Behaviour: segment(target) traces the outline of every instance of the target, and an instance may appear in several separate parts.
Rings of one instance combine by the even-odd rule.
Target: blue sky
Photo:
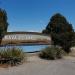
[[[8,22],[9,24],[8,31],[32,31],[41,32],[47,25],[49,21],[51,16],[54,14],[59,12],[60,13],[65,16],[70,23],[72,23],[72,24],[75,30],[75,0],[0,0],[0,7],[6,10],[8,17]]]

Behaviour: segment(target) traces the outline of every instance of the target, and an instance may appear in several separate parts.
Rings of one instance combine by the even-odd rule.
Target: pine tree
[[[6,11],[0,8],[0,38],[2,38],[7,31],[8,25],[7,19],[7,15]]]
[[[62,47],[66,52],[70,52],[70,48],[72,43],[72,39],[74,30],[73,29],[72,24],[69,23],[64,16],[63,17],[60,13],[56,13],[58,14],[53,15],[50,20],[50,21],[47,26],[45,30],[43,30],[43,33],[50,34],[52,37],[52,39],[54,43],[54,45],[58,45],[62,46]]]

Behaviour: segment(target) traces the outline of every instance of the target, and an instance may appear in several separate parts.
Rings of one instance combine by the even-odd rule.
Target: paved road
[[[11,67],[7,68],[3,69],[5,68],[0,68],[0,75],[75,75],[75,59],[68,59],[56,60],[52,61],[42,60],[37,57],[37,56],[34,56],[30,57],[28,61],[31,61],[27,63],[25,63],[22,65],[16,67],[12,67],[11,69]]]

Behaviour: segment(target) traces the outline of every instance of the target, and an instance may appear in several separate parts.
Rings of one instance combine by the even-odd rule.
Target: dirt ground
[[[70,56],[62,58],[64,59],[56,60],[44,60],[37,57],[39,56],[34,55],[33,56],[29,56],[28,59],[29,60],[25,63],[24,64],[12,67],[4,68],[0,68],[0,75],[75,75],[75,57],[70,57]]]

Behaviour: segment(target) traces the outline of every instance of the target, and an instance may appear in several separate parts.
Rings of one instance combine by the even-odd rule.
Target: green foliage
[[[26,55],[25,52],[23,52],[21,48],[12,47],[10,48],[4,48],[0,49],[0,59],[5,59],[5,61],[8,60],[7,63],[8,61],[15,64],[19,62],[21,62],[26,59]]]
[[[61,48],[57,47],[48,47],[44,49],[40,52],[39,56],[42,58],[47,59],[53,59],[51,60],[62,58],[63,52],[63,50]]]
[[[0,37],[3,37],[6,32],[7,32],[8,24],[7,19],[7,15],[6,11],[0,8]]]
[[[47,26],[46,29],[46,30],[49,34],[51,32],[55,33],[59,33],[72,32],[73,30],[72,25],[68,23],[68,22],[64,16],[63,17],[60,13],[56,13],[58,14],[53,15],[50,20],[50,21]]]
[[[67,53],[70,52],[70,47],[72,46],[73,34],[74,30],[73,29],[72,24],[69,24],[65,17],[58,13],[54,15],[53,15],[50,20],[50,21],[47,26],[45,30],[43,30],[43,33],[50,34],[52,37],[52,39],[54,43],[54,45],[58,45],[62,47]]]
[[[75,46],[75,33],[74,31],[73,36],[72,46]]]

